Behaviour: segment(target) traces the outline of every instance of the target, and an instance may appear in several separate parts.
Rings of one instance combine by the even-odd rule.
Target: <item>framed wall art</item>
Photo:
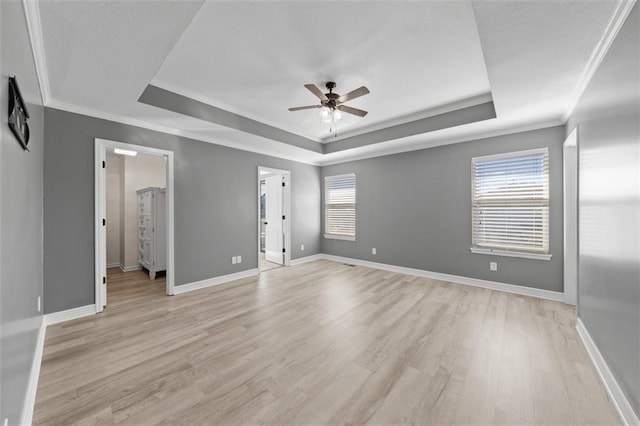
[[[23,148],[28,151],[29,133],[29,128],[27,122],[29,115],[20,92],[16,78],[15,77],[9,77],[9,110],[8,123],[9,127]]]

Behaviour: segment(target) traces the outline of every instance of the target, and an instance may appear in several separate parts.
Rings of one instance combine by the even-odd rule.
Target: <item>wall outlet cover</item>
[[[497,262],[490,262],[490,270],[493,271],[497,271]]]
[[[301,244],[301,251],[304,251],[304,244]]]
[[[238,264],[242,263],[242,256],[237,256],[237,262]]]
[[[41,296],[38,296],[37,299],[37,312],[41,312],[42,308],[41,300]]]
[[[231,264],[232,262],[232,264],[236,264],[237,262],[237,258],[236,256],[232,256]]]
[[[377,250],[376,248],[372,248],[372,255],[376,255],[377,254]]]

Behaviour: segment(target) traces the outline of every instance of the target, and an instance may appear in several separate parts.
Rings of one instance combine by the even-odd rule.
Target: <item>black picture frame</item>
[[[29,141],[29,128],[27,122],[29,115],[20,92],[17,81],[15,76],[13,77],[9,77],[9,96],[8,123],[9,127],[25,151],[29,151],[27,146]]]

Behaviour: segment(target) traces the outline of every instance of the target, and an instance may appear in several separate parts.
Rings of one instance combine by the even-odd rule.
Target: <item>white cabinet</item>
[[[166,188],[149,187],[137,191],[138,211],[138,244],[139,262],[141,266],[149,271],[150,279],[155,279],[156,272],[166,270]]]

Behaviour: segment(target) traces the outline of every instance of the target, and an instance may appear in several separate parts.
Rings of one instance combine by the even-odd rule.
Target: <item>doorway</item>
[[[119,285],[123,279],[122,274],[139,274],[134,279],[139,281],[143,278],[153,281],[157,272],[166,271],[164,294],[172,295],[174,286],[174,231],[173,152],[101,139],[95,138],[95,294],[96,312],[101,312],[107,305],[107,266],[116,267],[112,271],[122,270],[119,274],[113,273],[109,276],[116,277]],[[115,180],[113,167],[107,172],[107,161],[111,166],[117,161],[130,166],[129,173],[123,171],[122,176],[129,175],[126,185],[122,184],[120,193],[107,186]],[[107,217],[113,226],[117,219],[114,210],[115,196],[120,197],[119,213],[122,217],[118,226],[107,228]],[[116,250],[114,228],[121,228],[118,255],[113,254]],[[153,208],[153,214],[148,213]]]
[[[258,167],[258,268],[260,272],[283,266],[290,265],[290,181],[290,171],[262,167]]]
[[[564,293],[565,303],[572,305],[577,305],[578,291],[578,151],[577,128],[574,128],[565,141],[563,145],[563,181],[564,207],[563,211],[564,237]]]

